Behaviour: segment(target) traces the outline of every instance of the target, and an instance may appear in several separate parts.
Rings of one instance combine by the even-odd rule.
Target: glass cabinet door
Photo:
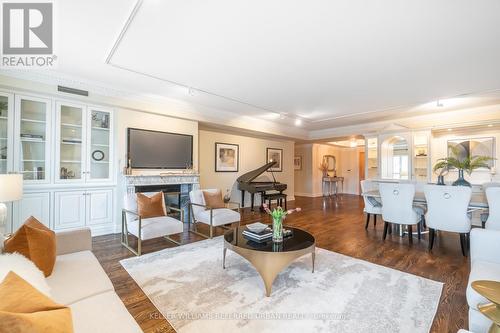
[[[89,135],[88,162],[88,180],[104,180],[111,179],[112,155],[112,115],[111,111],[93,108],[89,108]]]
[[[10,132],[13,127],[12,100],[12,96],[2,94],[0,97],[0,174],[4,174],[12,170],[11,166],[12,160],[12,136]]]
[[[57,103],[57,114],[56,147],[57,151],[56,160],[56,180],[66,182],[82,181],[84,177],[85,167],[84,151],[85,149],[85,107],[79,105],[66,103]]]
[[[24,180],[28,182],[47,182],[49,178],[48,170],[50,163],[50,101],[43,99],[31,97],[16,96],[16,131],[19,142],[17,152],[17,168],[24,176]]]
[[[429,151],[429,135],[426,133],[415,133],[413,140],[414,147],[413,148],[413,156],[414,180],[421,182],[426,182],[430,180],[429,178],[430,174],[429,161],[430,156]]]

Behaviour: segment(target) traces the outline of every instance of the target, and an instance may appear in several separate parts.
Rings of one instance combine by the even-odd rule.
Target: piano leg
[[[244,208],[245,204],[245,191],[243,190],[241,190],[241,207]]]
[[[251,193],[251,211],[255,210],[254,209],[254,201],[255,197],[254,193]]]

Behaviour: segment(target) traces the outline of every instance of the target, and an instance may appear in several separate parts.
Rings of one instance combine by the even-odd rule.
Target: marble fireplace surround
[[[199,174],[189,173],[163,173],[165,174],[149,175],[125,175],[126,189],[127,193],[156,192],[163,191],[166,195],[166,200],[175,195],[177,196],[177,202],[174,204],[179,206],[184,212],[184,223],[190,223],[189,204],[189,192],[193,189],[199,189]]]

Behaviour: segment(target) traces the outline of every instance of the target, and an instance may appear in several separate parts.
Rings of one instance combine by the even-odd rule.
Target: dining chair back
[[[426,222],[428,227],[433,229],[438,230],[462,233],[466,233],[470,232],[471,226],[471,221],[468,216],[467,213],[472,191],[470,187],[462,186],[451,186],[427,185],[424,190],[428,209],[426,216]]]
[[[410,183],[381,183],[379,186],[379,191],[381,196],[382,206],[382,216],[385,222],[407,225],[416,225],[420,220],[420,218],[413,208],[413,202],[415,194],[415,185]]]
[[[485,189],[486,195],[488,203],[489,209],[489,215],[485,225],[486,230],[487,229],[500,230],[500,187],[491,186]]]
[[[426,216],[426,222],[429,229],[429,250],[432,250],[434,242],[435,234],[436,230],[451,232],[455,232],[460,234],[460,242],[463,256],[466,256],[470,245],[469,235],[471,228],[471,220],[468,214],[468,207],[471,199],[472,189],[466,186],[451,186],[427,185],[424,190],[428,208]]]

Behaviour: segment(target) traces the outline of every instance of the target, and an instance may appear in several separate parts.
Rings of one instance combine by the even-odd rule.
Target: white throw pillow
[[[46,295],[50,297],[50,288],[47,283],[44,275],[42,271],[31,261],[24,256],[18,253],[5,253],[0,255],[0,282],[4,280],[5,276],[11,271],[12,271],[32,285],[36,289]]]

